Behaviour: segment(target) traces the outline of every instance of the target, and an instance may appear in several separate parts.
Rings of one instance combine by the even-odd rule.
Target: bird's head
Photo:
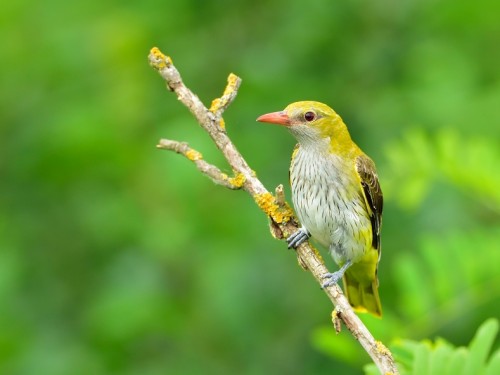
[[[328,139],[333,143],[340,141],[346,141],[350,139],[347,129],[340,116],[332,109],[328,106],[322,103],[313,101],[303,101],[290,104],[282,111],[265,114],[256,119],[257,121],[282,125],[287,127],[296,138],[300,144],[305,145],[309,143],[316,143],[323,140]]]

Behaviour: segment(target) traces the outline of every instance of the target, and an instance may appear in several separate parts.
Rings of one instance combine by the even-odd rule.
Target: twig
[[[201,127],[206,130],[229,163],[234,173],[234,177],[229,177],[214,166],[203,160],[200,153],[192,149],[185,143],[169,140],[160,140],[159,148],[175,151],[183,155],[194,162],[199,170],[217,183],[232,189],[241,188],[250,194],[262,211],[269,216],[271,224],[271,233],[275,238],[282,239],[287,237],[298,229],[297,222],[292,211],[284,198],[282,185],[276,189],[276,196],[270,193],[259,180],[238,151],[227,135],[222,115],[224,111],[236,97],[241,79],[232,73],[228,78],[228,83],[222,96],[213,101],[210,110],[206,108],[196,95],[191,92],[184,84],[178,71],[173,64],[172,60],[155,47],[151,51],[149,55],[150,65],[157,70],[167,83],[167,87],[176,94],[178,98],[192,113]],[[338,319],[340,318],[370,356],[382,374],[399,374],[389,350],[381,343],[375,340],[366,327],[355,313],[337,284],[323,289],[335,307],[335,328],[339,331]],[[328,272],[319,254],[307,241],[296,249],[299,262],[303,268],[311,272],[321,286],[322,282],[322,275]]]
[[[213,182],[231,189],[239,189],[243,186],[244,179],[241,174],[234,177],[230,177],[215,166],[205,161],[201,153],[191,148],[187,143],[162,138],[157,146],[157,148],[176,152],[183,155],[188,159],[194,162],[199,171],[211,178]]]

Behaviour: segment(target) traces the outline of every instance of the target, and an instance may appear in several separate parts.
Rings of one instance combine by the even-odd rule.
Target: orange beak
[[[257,121],[269,123],[282,125],[286,126],[290,125],[290,119],[286,113],[282,111],[278,111],[280,112],[276,112],[265,114],[257,118]]]

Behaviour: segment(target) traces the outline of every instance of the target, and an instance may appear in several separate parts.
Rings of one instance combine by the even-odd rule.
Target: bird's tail
[[[366,274],[362,275],[356,270],[356,264],[355,264],[346,271],[343,277],[344,289],[345,294],[354,310],[358,312],[368,312],[377,317],[382,317],[382,310],[378,290],[378,280],[375,273],[373,278],[366,278]]]

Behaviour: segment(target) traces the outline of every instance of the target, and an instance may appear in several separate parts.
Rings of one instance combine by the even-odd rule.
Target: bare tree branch
[[[213,101],[210,110],[206,108],[196,95],[185,86],[178,71],[175,67],[170,57],[164,55],[156,46],[150,51],[149,58],[150,65],[157,70],[167,83],[167,87],[176,94],[178,98],[192,113],[201,127],[206,130],[231,167],[234,175],[230,177],[221,172],[219,168],[204,161],[200,153],[192,149],[185,143],[169,140],[161,140],[158,147],[162,149],[171,150],[183,155],[195,163],[198,169],[217,183],[232,189],[237,189],[241,188],[248,192],[260,208],[270,219],[271,234],[276,238],[283,239],[287,237],[298,229],[297,222],[291,209],[284,199],[283,188],[281,184],[276,190],[275,195],[271,194],[260,181],[231,141],[227,135],[222,114],[235,98],[241,82],[240,78],[233,74],[229,75],[227,85],[222,96]],[[375,340],[366,327],[355,313],[340,289],[336,284],[323,289],[334,305],[335,309],[332,318],[336,330],[340,330],[339,319],[342,320],[353,336],[357,339],[376,365],[383,375],[399,374],[389,350],[380,342]],[[300,245],[296,250],[300,265],[310,271],[320,285],[324,282],[322,276],[328,271],[316,249],[306,242]]]
[[[214,183],[224,186],[230,189],[239,189],[243,186],[244,179],[243,175],[239,174],[234,177],[230,177],[215,166],[205,161],[201,153],[191,148],[187,143],[162,138],[157,146],[157,148],[176,152],[183,155],[188,159],[194,162],[199,171],[211,178]]]

